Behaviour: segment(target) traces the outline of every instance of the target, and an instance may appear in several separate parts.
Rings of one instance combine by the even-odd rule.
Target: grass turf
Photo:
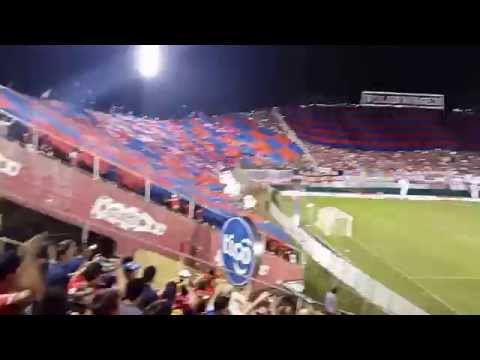
[[[333,247],[359,268],[416,305],[433,314],[480,314],[480,303],[477,299],[480,294],[480,267],[477,263],[477,256],[480,252],[480,204],[450,201],[423,201],[387,200],[326,197],[304,197],[299,199],[302,211],[302,226],[314,235],[321,236]],[[305,206],[309,203],[315,203],[315,211],[326,206],[333,206],[353,216],[353,237],[334,236],[324,237],[320,229],[312,225],[315,219],[315,212]],[[288,215],[292,215],[292,203],[290,198],[279,196],[280,208]],[[306,279],[311,276],[306,272]]]

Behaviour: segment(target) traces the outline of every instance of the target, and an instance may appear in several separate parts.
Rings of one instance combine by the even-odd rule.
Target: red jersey
[[[16,313],[16,309],[12,306],[12,304],[15,298],[16,293],[9,293],[7,294],[0,294],[0,315],[9,314],[14,314]]]
[[[173,305],[172,310],[180,310],[180,311],[183,315],[191,310],[191,308],[189,300],[189,296],[182,296],[181,294],[177,294]]]
[[[72,276],[70,279],[67,286],[67,291],[69,295],[75,295],[76,292],[80,290],[85,290],[89,288],[93,290],[86,280],[83,274],[82,273]]]
[[[14,315],[19,314],[21,310],[20,307],[12,303],[16,294],[16,293],[12,292],[10,287],[6,284],[0,282],[0,315]]]

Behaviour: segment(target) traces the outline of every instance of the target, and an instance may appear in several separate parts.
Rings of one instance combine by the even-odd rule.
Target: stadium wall
[[[310,143],[326,145],[334,147],[351,148],[363,150],[388,151],[401,151],[438,149],[461,150],[469,150],[476,151],[480,150],[480,144],[477,140],[480,136],[480,120],[478,116],[465,113],[445,112],[437,110],[386,107],[376,108],[356,106],[331,107],[318,105],[306,107],[289,107],[281,110],[290,127],[295,130],[299,138]]]
[[[330,184],[313,184],[305,186],[303,191],[304,191],[305,196],[318,196],[322,194],[335,193],[342,194],[369,194],[381,196],[384,195],[389,195],[400,196],[401,193],[400,188],[397,184],[393,183],[389,186],[388,184],[375,184],[370,184],[358,186]],[[418,185],[414,184],[409,186],[408,193],[409,196],[419,196],[436,197],[472,200],[471,195],[468,189],[464,185],[461,189],[455,190],[444,188],[437,188],[426,185]],[[291,192],[297,191],[295,187],[286,185],[274,185],[275,189],[284,192],[293,191]],[[285,195],[289,195],[287,192]]]
[[[120,254],[134,254],[136,250],[141,249],[152,251],[176,260],[188,258],[193,259],[192,265],[212,267],[216,265],[215,259],[219,246],[219,231],[205,224],[201,224],[181,214],[174,213],[161,206],[147,201],[137,194],[119,188],[112,183],[100,179],[94,180],[91,174],[74,167],[68,166],[56,159],[44,156],[31,149],[24,148],[17,143],[0,138],[0,197],[59,220],[111,238],[115,240]],[[274,285],[280,282],[303,279],[303,272],[300,265],[289,263],[278,257],[266,253],[262,258],[262,265],[268,266],[269,270],[265,276],[256,276],[260,283]],[[156,232],[144,226],[148,225],[156,225]],[[101,213],[100,217],[94,215],[95,204],[98,204],[96,212]],[[160,225],[167,226],[162,231]]]

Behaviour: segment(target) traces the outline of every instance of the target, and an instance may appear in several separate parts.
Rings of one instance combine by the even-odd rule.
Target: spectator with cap
[[[151,286],[156,274],[156,268],[153,266],[147,266],[144,270],[142,279],[144,283],[144,288],[139,301],[139,307],[143,309],[152,303],[159,299],[157,293]]]
[[[125,296],[127,284],[130,281],[137,278],[137,274],[141,266],[135,262],[133,256],[128,256],[121,259],[120,264],[117,268],[116,273],[116,283],[118,290],[119,288],[121,298],[124,298]]]
[[[128,282],[126,287],[125,296],[121,303],[119,307],[119,315],[142,315],[143,313],[139,306],[140,295],[141,296],[144,289],[144,283],[142,279],[133,279]]]
[[[179,279],[178,284],[179,286],[183,285],[187,285],[190,286],[191,284],[192,275],[190,271],[187,269],[181,269],[183,270],[179,271],[178,276]]]
[[[125,277],[127,281],[127,282],[136,278],[137,278],[137,274],[138,270],[142,267],[137,263],[135,262],[133,257],[129,256],[128,257],[124,257],[122,260],[122,266]]]

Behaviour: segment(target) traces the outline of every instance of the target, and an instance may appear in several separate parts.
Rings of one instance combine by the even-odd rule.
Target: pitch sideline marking
[[[356,241],[366,252],[377,258],[378,258],[379,262],[392,269],[416,285],[422,290],[443,305],[456,314],[461,314],[461,312],[457,310],[447,303],[442,299],[432,292],[423,286],[412,277],[407,274],[395,266],[387,262],[381,257],[374,252],[367,248],[364,244],[359,241]],[[291,196],[312,196],[311,193],[307,193],[298,191],[285,191],[280,193],[282,196],[286,196],[291,200]],[[326,197],[328,196],[333,197],[349,197],[347,196],[337,196],[340,194],[333,193],[329,193],[327,196],[325,192],[324,195],[319,195]],[[333,246],[322,236],[321,238],[330,246]],[[476,202],[480,199],[470,199],[465,201],[471,201]],[[350,259],[349,259],[343,255],[341,256],[345,258],[350,262]],[[368,197],[366,196],[357,196],[360,197]],[[440,200],[438,197],[436,200]]]
[[[360,245],[366,252],[372,255],[377,258],[378,258],[379,262],[389,267],[416,285],[425,292],[456,314],[461,314],[461,312],[457,310],[447,303],[445,301],[429,290],[427,289],[418,282],[414,280],[414,278],[410,276],[395,266],[387,262],[381,257],[377,254],[369,249],[364,244],[359,241],[355,242]],[[322,237],[331,247],[332,245]]]
[[[457,310],[447,303],[442,299],[432,292],[432,291],[427,289],[412,277],[395,266],[386,261],[381,257],[374,252],[369,249],[361,242],[357,241],[366,251],[379,259],[381,263],[382,263],[396,271],[416,285],[426,293],[428,294],[445,306],[456,314],[461,314],[461,312]]]
[[[417,276],[412,276],[411,279],[424,280],[480,280],[480,277],[472,276],[473,277],[465,276]]]
[[[409,195],[405,196],[389,194],[368,194],[348,193],[326,192],[308,192],[292,190],[283,190],[285,191],[280,191],[280,195],[283,196],[294,197],[292,196],[303,197],[326,197],[349,198],[378,199],[377,200],[391,199],[400,200],[432,201],[458,201],[470,203],[480,203],[480,199],[457,197],[445,197],[430,195]]]

